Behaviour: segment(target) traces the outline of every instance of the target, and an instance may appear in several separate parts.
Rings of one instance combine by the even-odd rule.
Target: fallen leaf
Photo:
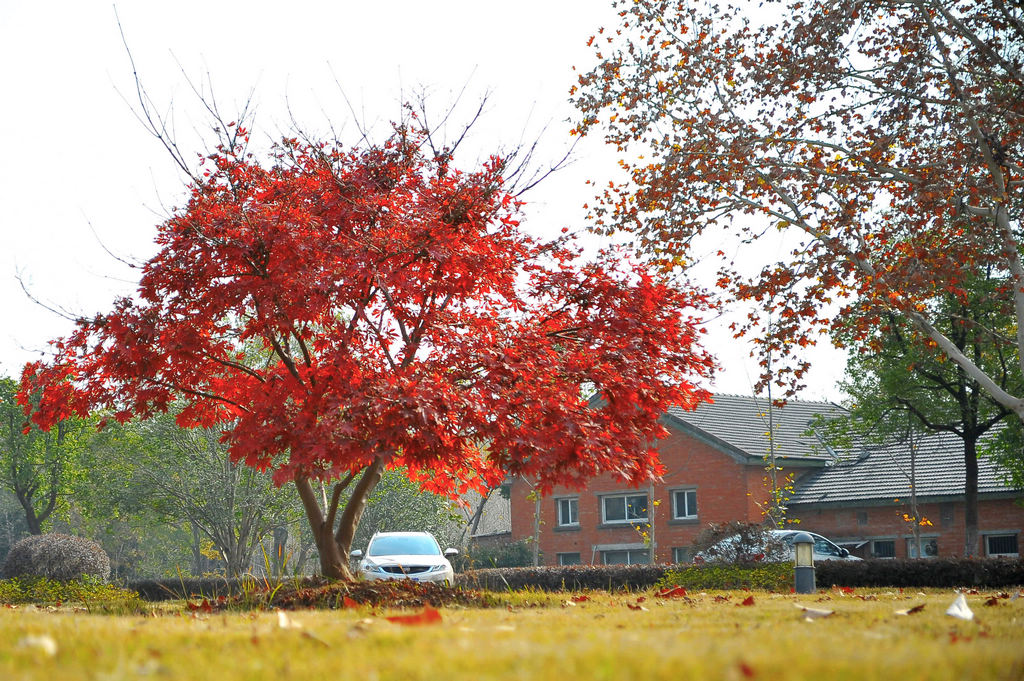
[[[984,601],[984,605],[990,607],[999,605],[999,597],[993,596]]]
[[[672,598],[687,597],[687,590],[681,586],[677,586],[675,587],[666,587],[662,589],[655,594],[655,597],[660,598]]]
[[[292,620],[283,610],[277,609],[278,624],[279,628],[286,629],[297,629],[301,628],[301,624]]]
[[[303,638],[311,640],[319,644],[324,647],[331,647],[328,643],[311,632],[307,631],[303,631],[301,634]]]
[[[753,595],[751,595],[742,601],[739,605],[744,606],[753,606],[755,603]]]
[[[566,600],[562,602],[561,607],[563,608],[572,607],[576,607],[576,603],[571,600]]]
[[[589,596],[585,595],[572,596],[571,600],[576,603],[586,602],[590,600]]]
[[[809,607],[798,603],[795,606],[802,611],[805,619],[809,620],[827,617],[833,614],[834,610],[829,610]]]
[[[742,675],[746,678],[752,678],[757,674],[752,667],[746,663],[741,661],[739,664],[739,668]]]
[[[348,596],[344,596],[342,602],[344,608],[348,609],[357,608],[359,607],[359,603],[350,597]]]
[[[412,626],[438,623],[442,621],[441,613],[427,604],[422,612],[410,615],[398,615],[386,617],[386,621],[405,626]]]
[[[38,651],[49,657],[55,656],[58,650],[56,641],[49,635],[44,634],[42,635],[30,635],[22,638],[17,642],[16,647],[33,649]]]
[[[915,614],[920,612],[926,607],[923,603],[907,609],[902,609],[894,611],[896,615],[900,615],[903,616]]]
[[[845,587],[840,587],[839,590],[844,594],[853,594],[855,590],[851,587],[847,587],[843,586]]]
[[[627,603],[626,606],[632,610],[643,611],[648,611],[648,609],[643,606],[637,604]]]
[[[960,593],[946,611],[946,614],[955,617],[966,620],[972,620],[975,616],[968,606],[964,594]]]

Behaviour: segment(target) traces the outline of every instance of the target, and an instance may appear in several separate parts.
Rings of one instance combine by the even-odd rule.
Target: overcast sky
[[[541,135],[540,160],[556,161],[567,149],[568,88],[574,81],[573,68],[591,65],[587,37],[615,18],[606,0],[521,0],[514,4],[472,0],[423,0],[249,2],[132,0],[115,6],[142,83],[161,112],[173,112],[179,143],[190,152],[200,153],[205,120],[189,82],[212,89],[226,116],[237,110],[253,91],[256,108],[255,139],[270,140],[291,127],[291,115],[308,131],[326,131],[329,126],[354,135],[353,117],[381,129],[398,114],[401,99],[425,86],[440,111],[463,89],[464,115],[489,91],[487,113],[473,135],[473,147],[484,153]],[[135,118],[135,84],[113,4],[88,0],[0,0],[0,237],[0,374],[16,376],[25,362],[38,357],[49,340],[67,333],[72,324],[28,299],[17,277],[43,302],[78,314],[106,310],[114,296],[132,291],[136,273],[117,260],[142,260],[152,254],[156,226],[183,197],[184,181],[166,153]],[[592,198],[584,178],[608,176],[615,157],[595,143],[577,150],[578,162],[527,194],[529,230],[541,234],[584,226],[582,204]],[[725,367],[712,389],[749,395],[757,367],[746,345],[731,340],[721,321],[710,324],[710,343]],[[836,352],[821,352],[803,398],[837,399],[843,358]]]

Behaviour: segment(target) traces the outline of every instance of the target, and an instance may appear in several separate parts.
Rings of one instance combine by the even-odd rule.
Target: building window
[[[873,540],[871,545],[872,557],[879,558],[895,558],[895,540]]]
[[[1018,538],[1016,534],[995,534],[991,535],[986,535],[985,540],[986,554],[990,556],[1018,556]]]
[[[648,499],[646,495],[627,494],[625,495],[614,495],[602,497],[602,522],[607,524],[644,522],[648,520]]]
[[[868,511],[856,511],[856,521],[859,526],[863,526],[868,524]]]
[[[570,526],[576,526],[579,524],[578,513],[578,497],[572,497],[570,498],[560,498],[556,500],[557,510],[557,523],[559,527]]]
[[[672,493],[673,507],[673,519],[680,520],[692,520],[697,518],[697,493],[695,489],[677,490]]]
[[[581,557],[580,553],[558,553],[557,556],[559,566],[577,565],[581,564]]]
[[[675,547],[672,549],[673,559],[673,563],[687,563],[691,561],[691,554],[692,552],[690,547]]]
[[[924,558],[932,558],[938,556],[938,549],[937,538],[931,537],[921,537],[921,547]],[[911,558],[919,558],[917,550],[917,541],[913,538],[907,538],[907,556]]]
[[[650,553],[648,549],[623,549],[619,550],[610,550],[602,551],[602,560],[605,565],[622,564],[632,565],[635,564],[646,564],[650,563]]]

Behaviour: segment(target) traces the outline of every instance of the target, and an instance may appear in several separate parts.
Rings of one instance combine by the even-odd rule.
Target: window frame
[[[614,548],[601,550],[601,565],[628,565],[651,564],[651,552],[649,548]],[[607,563],[607,555],[610,553],[626,553],[627,562],[623,563]],[[632,561],[633,554],[646,554],[646,561]]]
[[[991,532],[983,534],[985,555],[993,557],[1020,557],[1019,540],[1018,532],[1008,531],[1006,532]],[[990,541],[993,539],[1004,539],[1007,538],[1012,538],[1017,545],[1017,553],[992,553],[990,550]]]
[[[580,552],[561,552],[556,554],[557,563],[560,566],[582,565],[582,557]],[[566,563],[566,557],[570,556],[575,556],[575,562],[570,561]]]
[[[628,492],[626,493],[613,493],[600,495],[601,517],[602,525],[633,525],[648,522],[650,521],[650,499],[647,493]],[[623,499],[623,513],[625,517],[622,519],[608,519],[607,506],[608,502],[617,499]],[[645,515],[642,517],[629,517],[630,498],[643,498]]]
[[[871,540],[870,553],[871,557],[874,558],[886,560],[895,559],[896,555],[896,538],[878,538]],[[884,556],[879,555],[875,547],[879,544],[890,544],[892,547],[892,555]]]
[[[938,541],[938,535],[921,536],[922,549],[925,555],[920,557],[927,559],[937,558],[939,554]],[[918,558],[915,540],[913,536],[906,538],[906,554],[908,558]],[[934,543],[935,546],[934,553],[929,553],[928,545]]]
[[[561,528],[575,528],[580,526],[579,519],[579,496],[565,496],[555,498],[556,510],[556,527]],[[563,522],[563,502],[565,502],[570,518],[568,522]]]
[[[693,521],[698,520],[699,514],[699,505],[697,499],[697,487],[691,487],[675,488],[670,491],[672,507],[672,520],[677,521]],[[681,494],[685,507],[686,515],[680,515],[678,500]],[[689,496],[692,492],[693,508],[689,507]],[[692,514],[688,512],[692,510]]]

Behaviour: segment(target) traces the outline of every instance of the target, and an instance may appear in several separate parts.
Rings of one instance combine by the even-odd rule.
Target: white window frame
[[[556,503],[557,527],[579,527],[579,509],[578,507],[579,497],[561,497],[555,499]],[[568,513],[569,517],[567,520],[564,516],[563,509]]]
[[[1020,538],[1018,533],[1010,531],[1011,532],[992,532],[983,534],[984,542],[985,555],[999,557],[997,556],[1015,557],[1020,555],[1019,550],[1019,546]],[[1018,552],[1014,553],[990,553],[990,539],[997,538],[1003,538],[1005,537],[1012,537],[1016,538],[1018,545]]]
[[[674,520],[695,520],[698,518],[697,487],[672,489],[672,511]],[[684,508],[682,514],[680,511],[678,501],[682,496]],[[690,506],[690,494],[692,494],[692,509]]]
[[[692,562],[692,547],[673,547],[672,549],[673,563],[679,564],[680,563],[687,563]]]
[[[609,494],[600,496],[602,524],[611,525],[627,525],[648,522],[650,517],[650,499],[646,493],[641,493],[631,492],[629,493]],[[623,514],[625,517],[621,519],[608,519],[607,514],[607,505],[609,501],[621,499],[623,503]],[[644,517],[629,517],[630,499],[636,499],[641,497],[644,501],[645,513]]]

